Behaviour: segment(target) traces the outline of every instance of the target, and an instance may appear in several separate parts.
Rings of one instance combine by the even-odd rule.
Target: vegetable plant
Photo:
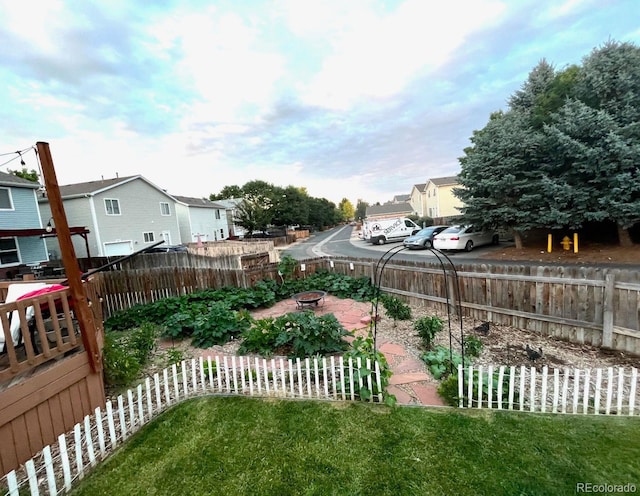
[[[427,350],[431,349],[435,335],[443,329],[443,321],[436,316],[425,316],[418,319],[414,322],[414,328],[417,332],[418,336],[422,339],[422,344]]]
[[[380,300],[384,308],[387,315],[391,317],[394,321],[394,325],[396,325],[397,320],[409,320],[411,317],[411,308],[405,303],[396,297],[388,295],[381,295]]]

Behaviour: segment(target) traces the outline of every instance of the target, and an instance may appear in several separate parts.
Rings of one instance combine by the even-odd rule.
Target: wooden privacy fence
[[[483,366],[463,368],[458,365],[458,398],[460,407],[475,408],[503,409],[536,412],[619,415],[637,416],[640,412],[640,405],[637,398],[638,384],[638,369],[611,368],[603,369],[548,369],[545,365],[540,372],[535,367],[528,367]]]
[[[569,267],[525,265],[457,264],[455,272],[430,262],[407,262],[394,260],[385,265],[380,278],[382,290],[416,302],[425,303],[442,310],[451,309],[455,315],[460,307],[464,316],[532,331],[572,342],[613,349],[640,355],[640,271],[573,266]],[[279,279],[276,263],[246,270],[200,269],[182,267],[151,269],[127,270],[96,274],[97,292],[102,296],[105,318],[136,303],[148,303],[157,299],[225,285],[248,287],[263,279]],[[304,278],[320,269],[347,275],[375,279],[377,261],[339,258],[318,258],[304,261],[296,268],[294,277]]]
[[[471,264],[455,264],[456,272],[428,262],[406,262],[393,260],[385,266],[380,279],[382,290],[419,302],[424,302],[446,311],[448,298],[454,315],[459,305],[464,316],[532,331],[577,343],[613,349],[640,355],[640,271],[597,267]],[[373,277],[376,272],[376,262],[356,260],[331,259],[331,270],[344,274]],[[459,296],[455,284],[457,274]]]
[[[56,443],[45,447],[39,455],[27,461],[19,471],[12,471],[0,479],[0,488],[5,495],[17,496],[29,491],[30,495],[55,494],[70,491],[74,482],[82,478],[94,467],[133,434],[168,408],[190,398],[211,394],[225,394],[270,397],[336,400],[354,400],[359,398],[363,386],[376,393],[369,397],[369,402],[384,402],[381,384],[379,364],[375,362],[331,357],[297,360],[279,358],[270,360],[255,357],[215,356],[184,361],[156,374],[124,395],[120,395],[115,402],[108,401],[104,410],[98,407],[92,416],[88,415],[69,432],[59,436]]]

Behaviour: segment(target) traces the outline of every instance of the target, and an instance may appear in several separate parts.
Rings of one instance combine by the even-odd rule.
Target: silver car
[[[439,225],[437,226],[429,226],[422,229],[415,234],[407,238],[403,241],[403,245],[411,249],[422,249],[431,248],[434,236],[447,228],[449,226]]]

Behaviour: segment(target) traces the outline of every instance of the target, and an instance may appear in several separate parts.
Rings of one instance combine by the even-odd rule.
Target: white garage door
[[[105,256],[123,256],[131,254],[133,252],[132,245],[132,241],[121,241],[117,242],[104,242],[104,250]]]

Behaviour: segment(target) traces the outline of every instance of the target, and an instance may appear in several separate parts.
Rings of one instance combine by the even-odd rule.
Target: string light
[[[32,146],[21,150],[5,153],[0,153],[0,157],[4,157],[13,155],[13,157],[0,164],[0,167],[4,166],[14,161],[19,159],[22,167],[26,166],[26,162],[24,160],[23,154],[29,152],[27,151],[33,150],[37,156],[37,150],[34,145]]]

